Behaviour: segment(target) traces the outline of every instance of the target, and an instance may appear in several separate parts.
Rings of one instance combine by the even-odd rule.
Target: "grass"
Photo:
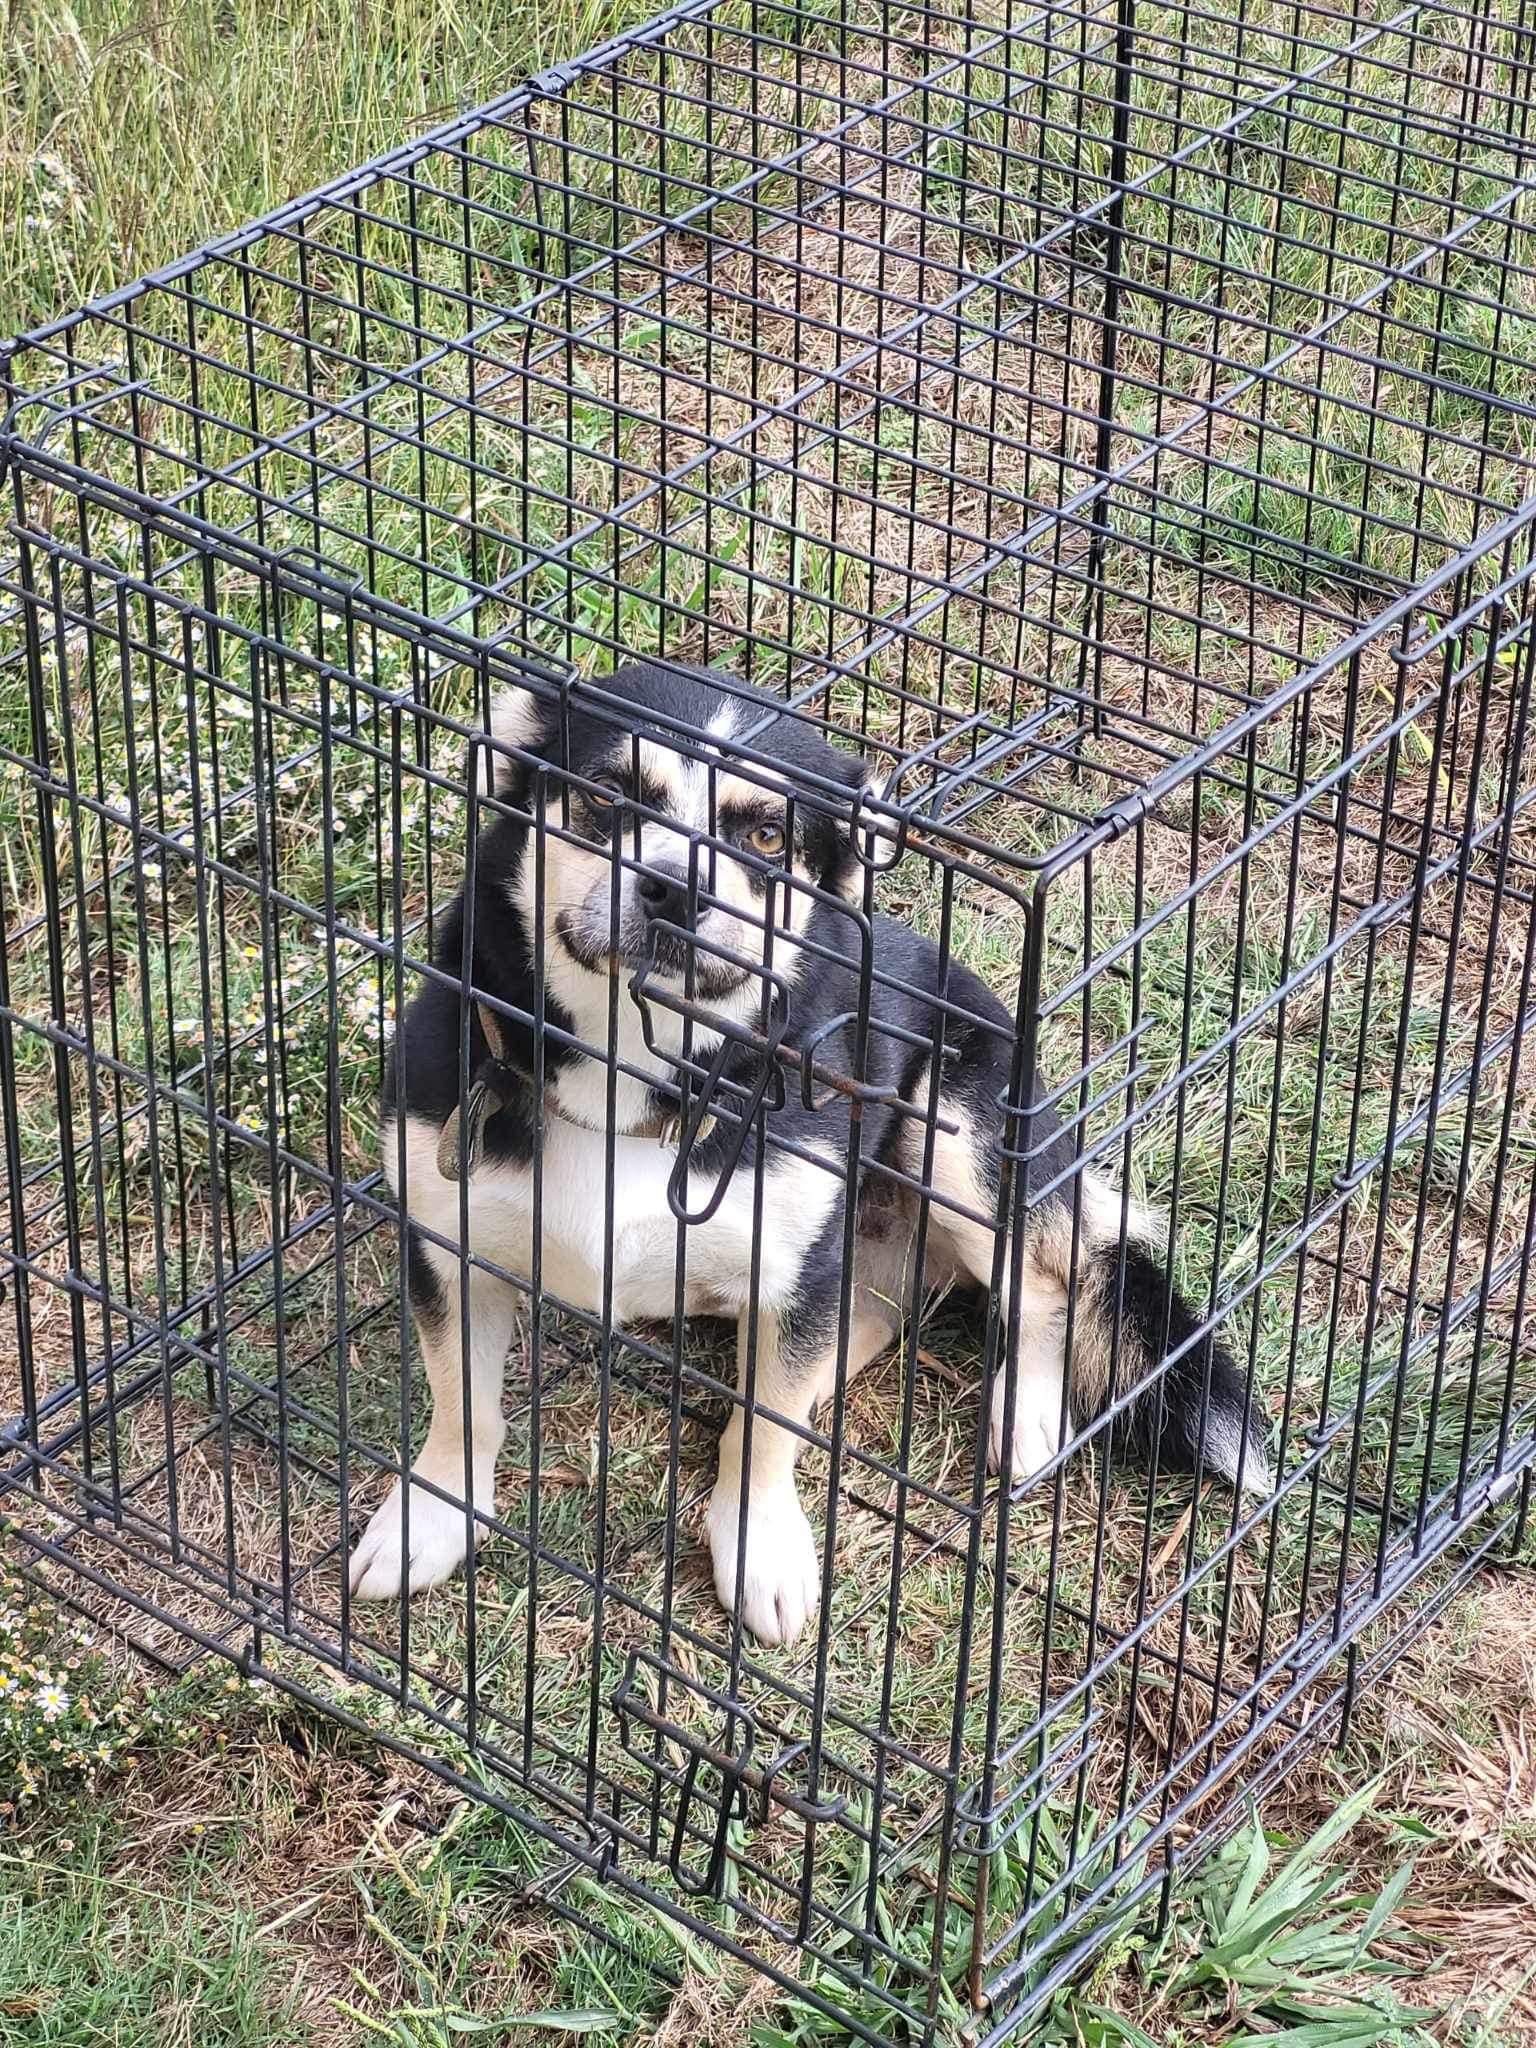
[[[1008,556],[970,593],[924,608],[1089,473],[1100,222],[999,282],[985,273],[1091,199],[1111,157],[1108,97],[1082,99],[1069,76],[1028,95],[1043,125],[1002,106],[1003,68],[966,74],[978,105],[924,96],[935,134],[841,203],[834,226],[809,182],[775,173],[756,207],[812,207],[805,227],[717,204],[703,231],[628,267],[616,311],[597,279],[513,317],[651,215],[739,173],[762,131],[738,112],[705,120],[677,80],[698,35],[679,34],[663,143],[638,59],[614,152],[608,105],[476,137],[473,160],[418,170],[81,331],[82,358],[117,361],[130,343],[161,397],[144,484],[172,498],[191,476],[184,334],[197,323],[204,468],[194,507],[234,529],[252,520],[251,427],[290,442],[262,459],[265,542],[318,550],[396,601],[602,666],[614,645],[751,666],[806,685],[872,640],[816,701],[885,767],[931,745],[976,828],[1031,859],[1325,653],[1401,586],[1453,557],[1531,487],[1536,346],[1526,228],[1504,225],[1507,155],[1480,141],[1447,156],[1443,123],[1463,119],[1461,17],[1432,17],[1333,87],[1198,150],[1126,203],[1117,461],[1194,423],[1117,494],[1102,617],[1079,582],[1081,526]],[[1350,1751],[1279,1795],[1282,1840],[1223,1851],[1158,1946],[1117,1926],[1116,1907],[1162,1847],[1145,1832],[1212,1755],[1221,1671],[1262,1709],[1343,1588],[1397,1561],[1402,1534],[1342,1505],[1346,1486],[1428,1513],[1465,1444],[1486,1464],[1536,1124],[1510,1056],[1462,1096],[1441,1088],[1520,1019],[1519,904],[1433,881],[1416,948],[1404,917],[1419,848],[1502,817],[1520,645],[1489,645],[1485,621],[1401,670],[1381,641],[1052,887],[1044,1062],[1058,1084],[1082,1070],[1107,1142],[1134,1101],[1134,1139],[1117,1163],[1140,1193],[1181,1200],[1181,1258],[1197,1296],[1239,1297],[1229,1334],[1304,1457],[1304,1430],[1350,1429],[1231,1554],[1230,1511],[1083,1456],[1059,1501],[1037,1492],[1008,1521],[1017,1590],[982,1578],[977,1645],[997,1643],[1017,1831],[963,1868],[989,1871],[989,1934],[1067,1937],[1074,1913],[1109,1942],[1088,1987],[1047,2007],[1059,2040],[1500,2041],[1526,2009],[1510,1899],[1529,1903],[1494,1758],[1528,1709],[1524,1667],[1491,1675],[1481,1719],[1456,1674],[1478,1661],[1475,1635],[1362,1708]],[[156,1121],[127,1080],[64,1097],[78,1132],[113,1118],[83,1254],[150,1313],[226,1272],[224,1368],[250,1422],[272,1419],[270,1268],[280,1240],[292,1463],[213,1423],[200,1362],[94,1434],[151,1532],[175,1503],[208,1596],[176,1595],[195,1626],[226,1628],[216,1597],[231,1568],[277,1583],[279,1531],[300,1566],[295,1612],[324,1637],[340,1634],[335,1481],[337,1257],[346,1278],[349,1432],[399,1441],[394,1244],[387,1230],[337,1255],[321,1215],[331,1169],[374,1165],[373,1108],[393,979],[463,860],[459,746],[388,700],[429,684],[408,636],[276,590],[237,565],[185,567],[128,518],[94,518],[88,539],[105,572],[147,569],[157,589],[124,597],[131,657],[89,626],[92,586],[66,571],[64,657],[43,664],[44,709],[88,793],[60,832],[65,972],[92,989],[78,1014],[130,1071],[151,1064],[184,1092]],[[37,1983],[0,1994],[24,2041],[86,2013],[105,2041],[195,2012],[200,1983],[236,2039],[837,2038],[807,2002],[712,1971],[690,1937],[577,1872],[559,1895],[619,1945],[520,1900],[547,1852],[291,1706],[226,1706],[198,1724],[217,1752],[189,1772],[180,1750],[99,1788],[104,1819],[22,1813]],[[185,5],[170,16],[93,0],[77,14],[14,5],[0,102],[0,327],[40,320],[483,97],[635,17],[613,8]],[[977,1329],[950,1312],[923,1329],[915,1378],[888,1362],[854,1390],[844,1476],[825,1768],[850,1810],[811,1839],[784,1815],[731,1834],[728,1898],[708,1909],[727,1933],[780,1912],[807,1860],[818,1902],[856,1927],[867,1914],[865,1974],[908,2001],[936,1947],[947,2025],[962,2021],[969,1914],[937,1921],[931,1822],[953,1730],[979,1773],[989,1707],[960,1664]],[[619,1354],[600,1449],[595,1348],[570,1328],[546,1331],[537,1447],[521,1346],[505,1468],[561,1565],[533,1580],[525,1551],[493,1545],[477,1573],[477,1714],[544,1775],[546,1819],[579,1813],[589,1754],[636,1825],[659,1781],[603,1711],[632,1651],[656,1647],[669,1394],[664,1355]],[[765,1741],[811,1735],[792,1653],[740,1669],[722,1635],[696,1543],[723,1353],[691,1347],[669,1648],[682,1663],[669,1710],[698,1735],[718,1730],[704,1688],[727,1686],[761,1715]],[[0,670],[7,999],[25,1016],[55,1008],[44,819],[30,776],[32,697],[15,662]],[[1286,9],[1206,24],[1213,69],[1170,69],[1152,16],[1131,147],[1138,162],[1292,63]],[[286,1668],[382,1729],[474,1767],[460,1591],[417,1603],[405,1621],[417,1693],[396,1709],[294,1655]],[[1480,1962],[1434,2016],[1390,1973],[1430,1941],[1388,1875],[1405,1830],[1343,1789],[1447,1816],[1417,1865]],[[758,123],[803,118],[868,51],[828,10],[793,20],[793,59],[758,82]],[[955,894],[955,950],[1013,1001],[1024,919],[999,871],[979,862]],[[30,1309],[34,1377],[68,1397],[76,1361],[130,1333],[39,1287]],[[47,1161],[61,1113],[53,1047],[17,1033],[18,1133],[28,1163]],[[1037,733],[1014,794],[965,773],[970,714]],[[920,848],[885,883],[883,900],[934,929],[944,873]],[[957,289],[921,363],[867,338]],[[804,1974],[837,2002],[860,1935],[832,1927]],[[126,398],[95,405],[89,458],[125,475]],[[932,1490],[903,1536],[873,1458],[895,1458]],[[165,1586],[99,1528],[85,1558],[138,1592]],[[267,891],[211,876],[187,855],[196,820],[228,870],[266,861]],[[1497,1270],[1489,1328],[1441,1337],[1448,1309]],[[1336,1181],[1360,1177],[1305,1246],[1256,1279]],[[60,1188],[40,1181],[30,1221],[63,1271]],[[1352,749],[1347,839],[1330,799],[1292,815]],[[440,713],[472,714],[473,678],[452,665],[429,678]],[[352,1652],[387,1681],[400,1654],[392,1614]],[[534,194],[587,163],[560,236]],[[1259,374],[1276,341],[1362,302],[1303,350]],[[1024,31],[1002,45],[1016,78],[1051,55]],[[1412,1700],[1428,1727],[1412,1763],[1391,1707]],[[382,1483],[353,1463],[353,1527]],[[1446,611],[1487,587],[1500,561],[1477,563]],[[359,361],[395,374],[361,407]]]
[[[89,2048],[139,2040],[276,2048],[358,2048],[374,2038],[424,2048],[476,2037],[545,2043],[581,2037],[662,2048],[692,2036],[729,2048],[778,2048],[844,2038],[816,2009],[711,1957],[685,1932],[577,1874],[557,1894],[586,1929],[522,1897],[542,1854],[519,1827],[271,1691],[208,1675],[155,1685],[119,1662],[109,1681],[136,1718],[132,1750],[90,1788],[47,1777],[0,1841],[0,2036],[10,2048]],[[1046,2044],[1237,2044],[1302,2027],[1315,2048],[1402,2047],[1517,2048],[1533,1963],[1518,1892],[1530,1859],[1516,1810],[1491,1808],[1465,1734],[1448,1724],[1433,1663],[1409,1659],[1345,1754],[1313,1765],[1283,1792],[1263,1831],[1251,1820],[1180,1895],[1165,1934],[1125,1929],[1087,1980],[1048,2005],[1040,2037]],[[1536,1622],[1526,1586],[1493,1583],[1464,1614],[1480,1714],[1527,1730],[1509,1764],[1530,1774]]]
[[[207,1904],[193,1883],[157,1891],[110,1878],[101,1871],[102,1832],[89,1822],[84,1840],[63,1837],[65,1862],[51,1866],[10,1856],[5,1905],[0,1911],[0,2012],[6,2016],[7,2040],[32,2043],[122,2042],[147,2037],[192,2048],[300,2048],[308,2037],[252,1915]]]
[[[0,331],[10,333],[46,320],[304,192],[517,82],[530,71],[645,16],[644,5],[588,0],[501,0],[472,18],[444,0],[414,0],[407,6],[292,0],[273,8],[222,0],[179,0],[169,9],[146,9],[128,0],[90,0],[77,8],[17,0],[8,8],[0,124]]]

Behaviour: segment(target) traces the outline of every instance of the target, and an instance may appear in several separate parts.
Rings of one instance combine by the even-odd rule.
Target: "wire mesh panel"
[[[1536,568],[1535,28],[1528,5],[1185,8],[989,0],[964,8],[691,4],[16,345],[5,366],[0,1027],[6,1188],[4,1501],[41,1562],[169,1660],[209,1646],[374,1731],[519,1817],[546,1897],[584,1871],[778,1976],[861,2040],[1002,2039],[1318,1739],[1491,1552],[1521,1541],[1536,1434],[1527,1267],[1534,1233],[1532,575]]]

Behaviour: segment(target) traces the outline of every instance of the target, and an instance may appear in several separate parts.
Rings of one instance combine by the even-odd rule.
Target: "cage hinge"
[[[610,1698],[625,1753],[677,1796],[666,1853],[668,1868],[683,1890],[721,1900],[725,1893],[732,1823],[762,1827],[775,1806],[808,1823],[836,1821],[847,1808],[844,1796],[817,1801],[793,1784],[793,1772],[810,1747],[803,1739],[783,1746],[766,1762],[758,1761],[760,1730],[751,1709],[682,1672],[665,1659],[637,1648],[630,1652],[623,1677]],[[669,1696],[696,1704],[715,1731],[713,1740],[664,1711],[657,1701]]]
[[[1112,839],[1118,839],[1144,822],[1151,807],[1146,792],[1138,791],[1123,795],[1103,808],[1099,813],[1096,822],[1109,831]]]
[[[529,89],[540,96],[558,97],[586,75],[584,66],[576,62],[567,62],[554,65],[529,80]]]

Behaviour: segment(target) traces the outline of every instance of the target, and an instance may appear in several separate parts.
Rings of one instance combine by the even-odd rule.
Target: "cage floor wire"
[[[43,1567],[168,1662],[216,1649],[502,1804],[540,1845],[549,1899],[581,1870],[773,1975],[860,2040],[1002,2042],[1249,1811],[1478,1570],[1523,1543],[1536,1436],[1530,1257],[1534,1237],[1532,575],[1536,567],[1536,27],[1527,1],[1201,8],[983,0],[954,12],[850,0],[696,0],[21,341],[4,357],[0,1061],[6,1180],[3,1502]],[[470,1576],[398,1605],[353,1600],[344,1562],[424,1423],[398,1216],[376,1125],[391,1037],[487,820],[472,743],[496,690],[591,691],[630,657],[712,666],[774,693],[796,724],[867,764],[868,899],[980,975],[1010,1013],[1068,1137],[1068,1192],[1093,1170],[1170,1212],[1176,1277],[1252,1386],[1276,1480],[1261,1498],[1118,1458],[1115,1413],[1085,1420],[1075,1455],[1008,1486],[985,1473],[986,1392],[1010,1374],[1005,1329],[954,1297],[910,1303],[897,1340],[811,1431],[800,1488],[833,1561],[816,1628],[773,1650],[731,1625],[712,1590],[703,1515],[737,1370],[729,1328],[619,1320],[533,1286],[511,1345],[495,1524]]]

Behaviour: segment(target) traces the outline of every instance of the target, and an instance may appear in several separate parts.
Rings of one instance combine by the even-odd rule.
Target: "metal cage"
[[[860,2040],[1003,2040],[1368,1695],[1370,1684],[1488,1556],[1522,1540],[1536,1434],[1528,1265],[1534,1233],[1532,575],[1536,567],[1536,23],[1528,0],[1254,0],[1232,12],[1127,0],[971,0],[957,9],[844,0],[695,0],[18,343],[3,360],[0,975],[6,1290],[16,1370],[0,1404],[0,1498],[43,1574],[170,1662],[213,1649],[421,1759],[521,1822],[534,1891],[567,1914],[583,1871],[777,1976]],[[991,984],[1070,1139],[1069,1198],[1089,1166],[1170,1214],[1173,1269],[1252,1385],[1277,1479],[1262,1499],[1119,1458],[1115,1402],[1036,1477],[1001,1486],[986,1474],[987,1390],[1014,1372],[1010,1316],[917,1292],[890,1352],[818,1413],[800,1479],[829,1560],[820,1616],[798,1644],[765,1651],[713,1601],[695,1513],[737,1378],[709,1325],[617,1321],[525,1279],[492,1538],[447,1588],[389,1609],[349,1598],[344,1556],[421,1431],[401,1213],[381,1173],[376,1118],[390,1035],[495,805],[483,721],[508,682],[557,704],[633,655],[730,671],[866,764],[861,891]],[[732,1112],[772,1151],[775,1105],[810,1081],[767,1032],[758,1094]],[[1015,1093],[993,1229],[1000,1255],[1031,1209]],[[833,1170],[860,1178],[858,1064],[830,1077],[854,1141]]]

